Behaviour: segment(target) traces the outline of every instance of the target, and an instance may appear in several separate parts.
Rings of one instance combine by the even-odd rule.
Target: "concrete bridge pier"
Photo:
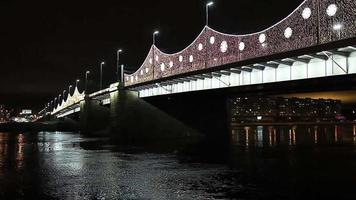
[[[79,120],[80,122],[80,129],[82,133],[87,134],[99,133],[105,131],[109,125],[110,114],[110,110],[106,107],[102,106],[100,100],[92,99],[87,95],[84,97],[84,101],[80,101],[80,110],[81,108]]]
[[[204,137],[196,131],[154,106],[146,102],[138,97],[138,92],[120,89],[110,93],[111,105],[110,112],[111,130],[113,137],[120,142],[131,144],[136,144],[161,145],[163,144],[167,146],[174,145],[180,145],[183,143],[188,145],[196,142],[202,139]]]

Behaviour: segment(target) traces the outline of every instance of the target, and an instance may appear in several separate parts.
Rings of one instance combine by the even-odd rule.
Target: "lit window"
[[[213,36],[211,37],[210,38],[210,44],[214,44],[215,42],[215,37]]]
[[[239,45],[239,50],[242,51],[243,51],[245,47],[245,43],[244,42],[240,42]]]
[[[329,17],[330,15],[330,17],[335,15],[337,11],[337,6],[334,4],[332,4],[328,6],[326,12]]]
[[[129,81],[129,77],[127,76],[126,75],[126,80]]]
[[[284,36],[287,38],[290,38],[291,37],[293,32],[291,28],[289,27],[287,27],[284,32]]]
[[[223,41],[220,46],[220,50],[223,54],[224,53],[227,51],[228,47],[228,45],[226,41]]]
[[[190,55],[189,60],[189,62],[193,62],[194,58],[193,59],[193,55]]]
[[[166,69],[165,68],[164,62],[163,64],[162,62],[160,67],[162,72]]]
[[[266,35],[264,34],[260,34],[259,37],[259,41],[260,43],[264,43],[266,40]]]
[[[149,71],[149,68],[147,66],[145,69],[146,73],[150,72]]]
[[[132,75],[131,78],[131,84],[134,80],[134,77]]]
[[[198,50],[201,51],[203,48],[203,44],[200,43],[198,46]]]
[[[302,11],[302,15],[303,19],[308,19],[311,15],[311,9],[307,7],[303,9],[305,10]]]
[[[135,79],[137,82],[138,80],[138,76],[136,74]]]
[[[173,61],[170,61],[169,66],[172,67],[173,67]]]
[[[140,73],[140,75],[143,75],[143,70],[141,70]]]
[[[152,64],[152,58],[150,58],[149,61],[150,64]]]
[[[183,56],[180,55],[179,58],[179,62],[182,62],[183,60]]]
[[[158,62],[159,60],[159,58],[156,54],[155,60]]]

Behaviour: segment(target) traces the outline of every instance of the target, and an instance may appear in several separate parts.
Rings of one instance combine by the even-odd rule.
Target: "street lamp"
[[[63,96],[62,100],[64,101],[65,95],[66,90],[63,91]]]
[[[88,85],[88,76],[90,73],[90,71],[86,71],[85,78],[85,93],[87,93]]]
[[[102,90],[102,85],[103,79],[102,81],[103,77],[102,79],[103,73],[103,66],[105,63],[106,62],[101,62],[100,65],[100,90]]]
[[[55,104],[59,102],[57,102],[57,98],[58,97],[54,98],[54,107],[56,107],[56,105]]]
[[[75,87],[78,89],[78,84],[80,81],[80,79],[78,79],[77,78]]]
[[[157,29],[155,32],[154,30],[152,37],[153,35],[153,45],[155,45],[155,44],[156,40],[155,42],[156,36],[157,34],[158,36],[159,32]]]
[[[119,74],[120,70],[119,72],[120,64],[120,54],[122,51],[122,49],[119,49],[117,52],[117,81],[119,82],[121,77],[120,76],[120,72]]]
[[[208,2],[206,5],[206,26],[210,25],[209,24],[209,7],[213,5],[215,3],[213,2]]]

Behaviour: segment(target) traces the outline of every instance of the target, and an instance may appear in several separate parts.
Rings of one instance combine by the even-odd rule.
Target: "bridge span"
[[[134,97],[143,100],[150,97],[202,91],[206,91],[275,83],[281,84],[290,82],[317,79],[324,80],[329,77],[350,77],[356,74],[356,19],[355,14],[356,2],[351,0],[305,0],[289,15],[277,23],[265,29],[254,33],[239,35],[228,34],[219,32],[206,25],[195,40],[184,49],[176,53],[168,54],[162,51],[157,46],[152,45],[142,65],[133,74],[123,74],[120,81],[111,85],[110,87],[90,94],[85,92],[80,93],[77,87],[67,98],[51,106],[47,107],[40,112],[41,116],[45,114],[62,118],[77,113],[82,113],[85,106],[88,102],[95,102],[95,106],[109,107],[112,116],[118,116],[117,110],[122,109],[127,111],[119,101],[131,101]]]

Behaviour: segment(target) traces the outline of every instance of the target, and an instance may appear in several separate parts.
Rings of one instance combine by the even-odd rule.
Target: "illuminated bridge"
[[[138,97],[143,98],[180,93],[218,89],[243,87],[251,85],[261,85],[269,83],[281,83],[285,82],[335,76],[348,76],[356,73],[356,0],[306,0],[289,15],[277,23],[265,29],[254,33],[239,35],[221,33],[209,27],[205,26],[192,43],[184,49],[176,53],[167,54],[154,45],[152,45],[142,65],[133,74],[124,74],[121,85],[124,90],[137,91]],[[80,102],[84,100],[85,94],[80,92],[76,88],[74,93],[50,110],[46,109],[41,112],[49,112],[59,118],[80,111]],[[92,94],[88,94],[88,98],[96,100],[102,105],[112,105],[112,93],[119,90],[118,83],[110,87]]]

